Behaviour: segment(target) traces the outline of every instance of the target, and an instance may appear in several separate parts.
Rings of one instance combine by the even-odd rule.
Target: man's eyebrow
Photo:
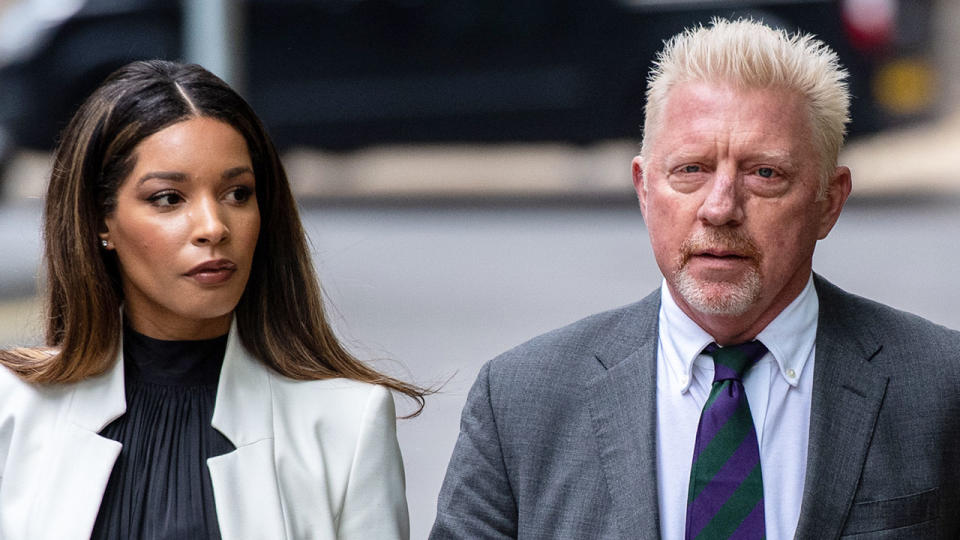
[[[152,171],[154,172],[149,172],[140,177],[137,184],[140,185],[151,179],[156,179],[169,180],[179,182],[186,181],[187,177],[184,173],[167,171]]]
[[[667,156],[667,160],[673,162],[701,161],[705,159],[712,159],[713,154],[710,152],[684,151],[678,151]]]
[[[790,152],[782,151],[757,151],[749,154],[745,160],[746,161],[771,161],[789,164],[793,164],[795,160]]]

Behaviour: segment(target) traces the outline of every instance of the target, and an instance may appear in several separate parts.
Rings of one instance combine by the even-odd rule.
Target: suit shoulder
[[[940,343],[960,351],[960,331],[954,330],[919,316],[843,290],[820,278],[817,284],[818,295],[820,300],[821,319],[843,321],[847,321],[870,331],[879,337],[888,338],[892,337],[908,342],[924,342],[928,345]]]
[[[57,419],[71,401],[75,389],[84,382],[65,384],[44,384],[27,382],[5,366],[0,366],[0,476],[3,476],[3,456],[8,450],[12,440],[26,438],[35,441],[48,440],[57,423]]]
[[[296,380],[271,372],[271,383],[276,399],[297,401],[304,400],[315,403],[319,406],[325,406],[332,403],[364,403],[372,399],[381,400],[390,395],[389,390],[382,386],[374,384],[341,377],[318,380]]]
[[[0,395],[20,389],[29,384],[24,381],[5,365],[0,365]]]
[[[37,407],[37,403],[53,404],[69,395],[69,390],[78,383],[66,384],[42,384],[29,382],[24,380],[6,366],[0,366],[0,412],[6,413],[14,409],[27,409]]]
[[[371,392],[386,389],[376,384],[341,377],[312,380],[304,380],[292,379],[268,369],[272,383],[281,393],[296,396],[302,393],[314,394],[321,393],[335,394],[341,397],[348,395],[353,396],[366,396]]]
[[[336,378],[320,380],[295,380],[271,372],[271,385],[275,403],[279,410],[286,411],[292,416],[299,416],[305,419],[332,416],[337,416],[347,424],[360,421],[368,414],[384,415],[386,409],[393,410],[393,400],[391,392],[383,386],[344,378]]]
[[[549,379],[555,377],[576,377],[585,369],[595,367],[598,353],[615,357],[627,356],[638,347],[641,341],[655,335],[659,305],[659,296],[658,292],[638,302],[592,315],[570,324],[535,337],[505,352],[488,362],[486,367],[490,372],[491,378],[511,377],[529,375],[539,379]]]
[[[955,395],[960,386],[960,332],[932,322],[919,316],[841,290],[827,283],[818,283],[818,294],[820,298],[820,325],[833,327],[831,334],[845,336],[859,336],[855,339],[866,345],[864,351],[871,356],[870,362],[898,381],[913,381],[926,387],[931,395],[937,394],[931,390],[942,385],[944,394]]]
[[[23,380],[6,366],[0,366],[0,415],[7,415],[16,405],[36,392],[35,386]]]

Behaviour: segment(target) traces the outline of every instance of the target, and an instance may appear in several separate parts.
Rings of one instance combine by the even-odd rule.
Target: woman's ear
[[[107,250],[113,250],[114,246],[109,237],[109,231],[104,229],[104,230],[98,233],[100,240],[100,247]]]

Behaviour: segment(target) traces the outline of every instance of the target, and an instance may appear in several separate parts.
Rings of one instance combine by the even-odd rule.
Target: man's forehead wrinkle
[[[747,134],[734,134],[723,132],[717,132],[708,140],[704,137],[691,136],[667,147],[664,156],[667,160],[676,160],[704,158],[721,156],[728,157],[732,154],[738,161],[762,160],[783,161],[793,161],[794,149],[778,144],[771,140],[769,134],[759,132]]]
[[[747,158],[753,156],[785,159],[801,151],[802,141],[794,137],[785,137],[783,131],[770,127],[776,124],[770,124],[758,126],[754,123],[704,117],[691,119],[686,128],[682,127],[674,131],[666,130],[662,131],[658,140],[653,141],[654,152],[658,145],[665,156],[671,156],[691,154],[732,154],[739,158]]]

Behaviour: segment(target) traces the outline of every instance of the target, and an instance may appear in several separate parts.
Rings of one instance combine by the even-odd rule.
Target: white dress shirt
[[[811,276],[805,288],[756,338],[769,350],[744,376],[744,385],[758,438],[764,491],[766,538],[776,540],[793,538],[798,523],[805,476],[818,311],[818,300]],[[657,450],[658,498],[662,537],[669,540],[682,539],[684,534],[689,480],[693,452],[700,415],[710,391],[714,373],[713,358],[700,353],[704,347],[715,340],[679,308],[664,281],[661,288],[657,369]]]

